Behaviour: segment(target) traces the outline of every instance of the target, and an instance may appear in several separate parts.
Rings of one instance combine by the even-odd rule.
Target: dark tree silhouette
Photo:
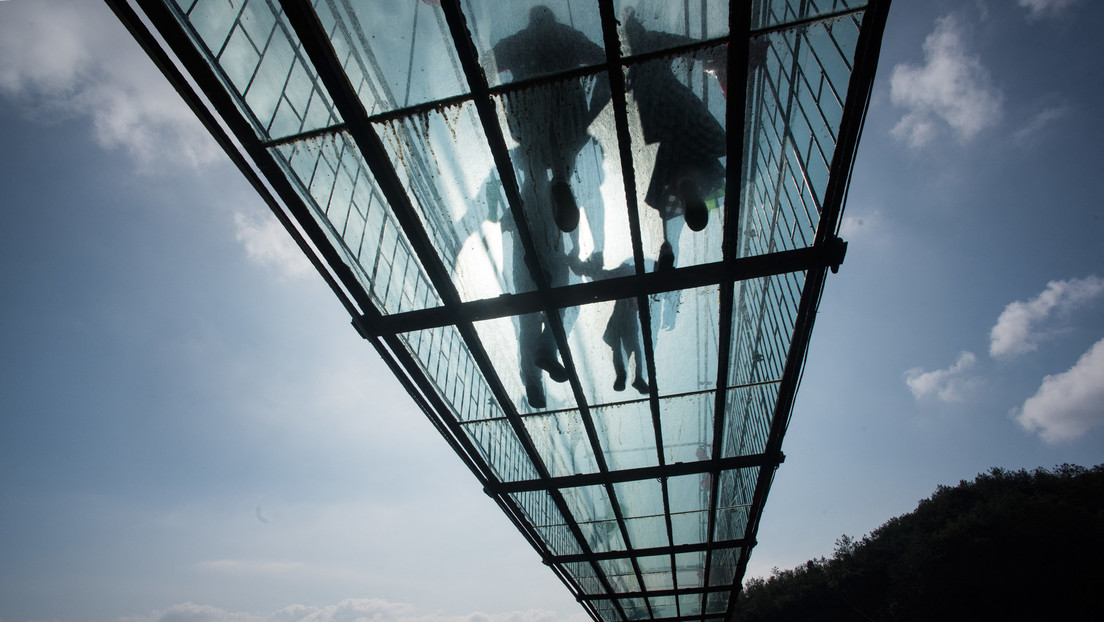
[[[861,540],[842,536],[831,559],[820,558],[793,569],[775,572],[771,578],[747,580],[738,602],[735,620],[833,621],[1008,620],[1097,620],[1104,608],[1104,464],[1089,469],[1069,464],[1050,469],[1008,471],[997,468],[954,486],[942,486],[911,513],[893,518]]]

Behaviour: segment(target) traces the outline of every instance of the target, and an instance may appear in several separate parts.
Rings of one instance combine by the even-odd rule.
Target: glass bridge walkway
[[[847,245],[836,236],[890,2],[874,0],[106,0],[276,214],[416,403],[494,500],[595,620],[719,621],[730,617],[781,449],[826,273],[838,269]]]

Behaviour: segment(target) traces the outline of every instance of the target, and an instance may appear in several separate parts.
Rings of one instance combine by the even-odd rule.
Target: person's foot
[[[614,385],[613,386],[614,390],[619,392],[624,390],[626,387],[626,375],[622,370],[616,373]]]
[[[634,380],[632,384],[633,388],[637,390],[640,394],[645,395],[649,394],[650,388],[647,382],[642,377],[638,376]]]
[[[660,248],[656,266],[656,271],[663,271],[673,269],[675,259],[671,243],[664,241]]]
[[[685,208],[684,215],[688,227],[695,232],[703,230],[708,223],[708,211],[697,183],[691,177],[685,177],[678,182],[678,192],[683,201]]]
[[[557,225],[563,232],[568,233],[573,231],[577,228],[580,218],[579,210],[572,192],[568,183],[561,179],[554,179],[551,185],[551,192],[554,210],[554,219]]]
[[[546,398],[542,387],[539,382],[526,385],[526,396],[531,408],[536,409],[543,409],[546,405]]]
[[[539,352],[535,358],[534,363],[537,367],[547,372],[550,378],[557,383],[562,383],[568,381],[568,375],[566,370],[553,354],[546,352]]]

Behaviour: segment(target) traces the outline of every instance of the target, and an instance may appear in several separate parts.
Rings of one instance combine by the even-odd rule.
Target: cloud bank
[[[1038,434],[1045,442],[1054,443],[1074,440],[1082,436],[1090,429],[1104,423],[1104,338],[1090,348],[1071,369],[1059,374],[1046,376],[1037,392],[1025,401],[1021,407],[1013,410],[1009,415],[1026,430]]]
[[[962,401],[965,390],[971,386],[972,380],[966,376],[966,372],[973,368],[976,363],[976,357],[972,352],[964,351],[959,356],[955,363],[945,369],[926,371],[920,368],[914,368],[905,372],[905,379],[907,385],[917,400],[934,396],[941,401],[948,402],[955,402]]]
[[[891,75],[891,99],[894,104],[906,108],[907,112],[892,129],[892,135],[912,147],[917,148],[929,143],[943,127],[948,127],[960,141],[969,140],[982,130],[997,124],[1002,114],[1003,94],[990,84],[989,74],[978,58],[967,51],[962,27],[952,15],[937,20],[935,31],[928,36],[924,43],[925,65],[919,67],[906,64],[895,65]]]
[[[51,2],[5,2],[0,11],[0,95],[25,103],[29,113],[43,119],[85,117],[90,120],[97,143],[104,149],[124,149],[144,172],[162,166],[186,166],[194,168],[212,162],[220,156],[220,150],[186,105],[105,5],[97,2],[62,0]]]
[[[515,611],[491,614],[477,612],[456,616],[445,615],[439,612],[425,614],[417,612],[411,605],[391,602],[380,599],[347,599],[336,605],[324,606],[293,605],[268,615],[261,615],[227,611],[214,607],[189,603],[175,605],[162,611],[156,611],[147,616],[127,618],[120,622],[583,622],[590,619],[580,612],[564,617],[552,611],[540,610]]]
[[[1054,315],[1064,314],[1104,293],[1104,280],[1096,275],[1081,279],[1050,281],[1043,292],[1028,301],[1016,301],[1006,306],[991,331],[989,353],[995,358],[1008,358],[1036,350],[1039,342],[1045,339],[1051,332],[1039,330],[1039,326]]]

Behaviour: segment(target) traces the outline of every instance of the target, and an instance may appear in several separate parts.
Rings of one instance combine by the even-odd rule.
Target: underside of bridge
[[[642,620],[717,621],[730,617],[781,451],[826,273],[838,269],[846,246],[836,234],[877,62],[889,1],[864,0],[107,0],[278,217],[414,400],[494,500],[596,621]]]

